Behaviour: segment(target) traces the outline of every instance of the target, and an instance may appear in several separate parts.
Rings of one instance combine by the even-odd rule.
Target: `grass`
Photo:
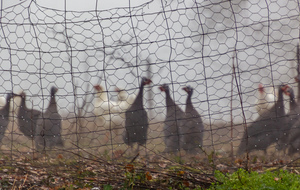
[[[243,169],[240,169],[235,172],[231,174],[224,174],[219,171],[215,171],[215,177],[218,182],[212,184],[212,186],[208,189],[213,190],[225,190],[229,189],[250,190],[254,190],[258,189],[263,190],[281,190],[285,189],[296,190],[300,189],[300,175],[284,170],[275,171],[275,172],[268,171],[261,173],[256,172],[258,171],[248,172]]]

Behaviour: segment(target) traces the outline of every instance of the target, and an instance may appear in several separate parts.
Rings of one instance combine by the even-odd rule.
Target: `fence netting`
[[[112,163],[127,160],[167,160],[159,165],[164,169],[166,163],[195,164],[206,163],[206,168],[229,170],[229,166],[242,167],[249,164],[248,152],[257,162],[288,163],[299,155],[300,142],[297,136],[300,132],[298,108],[293,103],[298,101],[299,54],[297,50],[299,39],[299,1],[220,1],[216,0],[198,1],[150,1],[123,7],[101,9],[101,1],[95,1],[95,9],[86,11],[72,11],[65,8],[55,9],[40,5],[37,0],[18,2],[14,5],[8,6],[1,0],[0,30],[0,90],[2,108],[1,133],[1,161],[10,167],[20,159],[39,160],[47,168],[49,163],[40,159],[45,158],[58,159],[66,164],[75,160],[82,162],[97,158]]]

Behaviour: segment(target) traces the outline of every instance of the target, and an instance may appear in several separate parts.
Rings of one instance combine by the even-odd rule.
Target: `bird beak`
[[[161,86],[158,88],[162,91],[165,91],[165,89]]]

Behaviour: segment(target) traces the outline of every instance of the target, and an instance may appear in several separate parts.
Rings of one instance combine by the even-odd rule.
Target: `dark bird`
[[[295,100],[294,90],[290,87],[287,86],[287,87],[284,93],[290,97],[290,110],[288,114],[287,113],[287,117],[286,121],[287,123],[280,128],[281,135],[277,146],[278,150],[284,150],[285,153],[285,149],[288,148],[289,144],[290,144],[290,140],[297,129],[299,127],[294,127],[292,130],[292,128],[297,122],[300,118],[299,116],[300,112],[300,105],[299,107]]]
[[[237,153],[238,155],[255,150],[264,150],[266,154],[266,150],[272,143],[277,143],[281,135],[280,128],[286,124],[286,120],[284,106],[283,97],[283,93],[287,87],[286,85],[280,85],[278,91],[278,99],[273,107],[269,111],[265,112],[245,130],[245,131],[238,149]]]
[[[6,130],[9,123],[9,119],[10,105],[11,99],[13,98],[14,94],[12,93],[7,93],[6,98],[6,102],[3,108],[0,109],[0,142],[1,142],[4,136]]]
[[[295,79],[298,84],[297,89],[298,87],[298,91],[297,102],[300,102],[300,46],[298,43],[297,47],[297,51],[296,53],[297,59],[297,77],[296,75]]]
[[[184,124],[185,113],[181,110],[179,106],[175,104],[170,95],[170,92],[168,84],[164,84],[159,87],[159,89],[163,92],[165,92],[166,96],[166,117],[164,123],[164,129],[163,127],[164,133],[164,140],[166,148],[165,148],[164,152],[167,153],[177,153],[180,149],[182,147],[183,141],[183,137],[181,134],[181,129],[185,123]]]
[[[193,88],[189,86],[187,86],[183,88],[187,93],[188,94],[186,102],[185,119],[185,125],[182,129],[183,138],[183,142],[182,146],[185,151],[190,154],[194,154],[198,152],[202,149],[201,148],[203,144],[203,137],[204,127],[203,122],[201,116],[194,107],[192,103],[191,98],[193,94]]]
[[[17,113],[18,123],[19,128],[22,133],[27,137],[30,138],[34,138],[34,136],[36,132],[36,123],[41,113],[40,111],[33,109],[28,109],[26,105],[26,96],[25,92],[22,92],[19,96],[21,97],[21,101],[20,106]]]
[[[297,120],[297,121],[291,128],[288,135],[288,142],[286,144],[288,150],[288,154],[289,156],[293,156],[294,154],[299,153],[300,147],[300,137],[299,139],[300,133],[300,120]]]
[[[288,155],[292,157],[295,153],[299,152],[300,146],[300,138],[299,140],[300,132],[300,119],[299,115],[300,111],[300,105],[295,102],[295,96],[293,92],[293,89],[289,88],[285,91],[287,92],[286,94],[290,96],[290,106],[291,112],[288,117],[290,121],[287,130],[284,131],[284,137],[279,140],[283,141],[283,148],[287,148],[288,150]],[[299,104],[300,100],[300,48],[298,43],[297,48],[297,75],[295,78],[297,85],[298,92],[297,101]],[[293,103],[293,108],[292,106]]]
[[[292,88],[289,88],[286,90],[288,95],[291,97],[289,98],[294,100],[293,101],[291,99],[291,113],[288,116],[289,122],[287,126],[286,125],[286,130],[283,131],[283,134],[280,140],[281,144],[283,144],[283,147],[288,149],[288,154],[289,156],[293,156],[295,153],[299,152],[300,146],[300,138],[299,140],[300,132],[300,116],[299,118],[300,111],[300,107],[295,101],[293,90]],[[293,106],[292,108],[292,104],[293,102]],[[293,107],[293,111],[292,109]]]
[[[147,112],[145,110],[143,106],[143,93],[144,87],[145,85],[149,85],[152,81],[151,80],[144,77],[143,77],[139,88],[139,92],[135,100],[131,106],[125,113],[125,132],[123,138],[124,142],[132,148],[134,143],[138,143],[137,152],[139,152],[140,145],[145,145],[147,140],[147,133],[149,125],[148,120]]]
[[[51,97],[48,108],[47,109],[44,114],[42,113],[37,121],[37,127],[36,131],[35,140],[36,147],[38,151],[43,150],[45,150],[45,148],[50,148],[56,146],[63,147],[64,145],[63,141],[62,140],[61,135],[62,125],[61,127],[62,118],[57,109],[57,104],[55,99],[55,95],[58,90],[56,87],[52,87],[51,90]]]

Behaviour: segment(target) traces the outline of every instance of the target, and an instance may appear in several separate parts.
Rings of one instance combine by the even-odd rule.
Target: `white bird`
[[[95,97],[94,104],[94,114],[100,119],[98,125],[99,126],[103,126],[106,131],[106,135],[109,140],[109,132],[107,131],[112,131],[116,134],[115,135],[111,134],[112,138],[117,138],[119,135],[119,129],[120,129],[124,128],[122,127],[124,119],[121,117],[119,107],[117,102],[113,101],[108,98],[107,93],[102,86],[98,85],[95,85],[94,88],[97,92]]]
[[[6,98],[2,96],[0,98],[0,106],[3,107],[5,106],[6,102]]]
[[[21,104],[21,97],[17,96],[14,96],[13,99],[13,101],[10,101],[10,115],[9,120],[12,121],[16,118],[16,112],[17,114]],[[7,102],[5,97],[1,96],[0,99],[0,108],[3,108],[5,106],[6,102]],[[21,94],[22,91],[18,92],[15,94]]]
[[[17,96],[14,96],[13,99],[15,101],[10,101],[10,109],[11,113],[13,111],[16,113],[21,104],[21,97]],[[6,103],[6,98],[2,96],[0,98],[0,108],[4,107]],[[24,91],[20,91],[16,93],[14,94],[20,94]]]
[[[131,106],[135,100],[136,99],[136,95],[134,94],[130,94],[126,91],[123,89],[116,88],[116,90],[118,93],[118,98],[116,110],[117,108],[120,112],[121,113],[125,113]]]
[[[270,110],[274,104],[277,99],[276,95],[275,94],[274,88],[272,88],[267,92],[265,88],[262,84],[259,84],[258,90],[259,94],[258,99],[256,105],[256,109],[259,115],[261,115],[266,111]]]

